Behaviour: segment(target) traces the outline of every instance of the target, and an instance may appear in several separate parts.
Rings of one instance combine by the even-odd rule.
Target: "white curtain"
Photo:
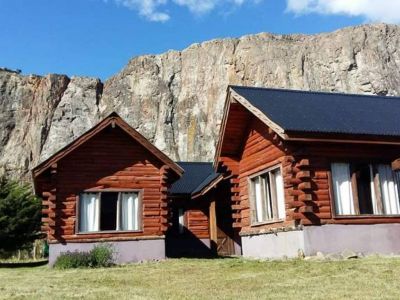
[[[79,227],[81,232],[92,232],[99,231],[99,218],[100,200],[99,193],[82,193],[80,200],[80,225]]]
[[[277,197],[278,217],[280,219],[285,219],[286,215],[285,205],[284,192],[284,185],[282,175],[280,169],[279,169],[274,172],[274,173],[276,192]]]
[[[355,213],[353,197],[352,192],[351,180],[349,164],[345,163],[332,163],[331,167],[334,192],[335,195],[336,213],[340,215],[354,215]]]
[[[396,176],[389,165],[378,164],[378,171],[380,180],[380,184],[383,206],[384,214],[389,215],[396,214],[400,214],[399,196],[397,179],[398,175]]]
[[[120,198],[121,204],[121,230],[139,230],[139,226],[138,219],[139,208],[138,206],[139,204],[138,193],[121,193],[121,200]]]
[[[262,190],[261,183],[261,177],[258,177],[254,179],[254,186],[255,200],[256,212],[256,216],[257,222],[259,222],[264,221],[265,215],[264,215]]]
[[[184,212],[183,208],[179,208],[178,210],[179,226],[179,233],[181,233],[181,235],[184,231]]]
[[[271,187],[269,180],[270,176],[266,174],[267,175],[262,175],[260,181],[261,179],[262,197],[262,206],[264,214],[264,219],[261,221],[272,220],[273,218],[273,210],[272,206],[270,189]]]
[[[381,214],[381,212],[379,211],[377,202],[375,185],[374,178],[375,176],[373,168],[373,165],[370,164],[369,166],[370,174],[370,183],[371,197],[373,209],[373,213],[376,214]]]

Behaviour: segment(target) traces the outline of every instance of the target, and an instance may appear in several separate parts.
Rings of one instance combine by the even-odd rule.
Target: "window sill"
[[[84,235],[101,234],[116,234],[133,233],[143,233],[143,230],[118,230],[120,231],[114,230],[109,230],[107,231],[101,231],[83,232],[78,232],[75,234],[80,235]]]
[[[368,214],[365,214],[361,215],[333,215],[333,219],[359,219],[376,218],[378,219],[383,218],[400,218],[400,214],[394,215],[384,215]]]
[[[286,220],[280,219],[276,219],[278,220],[272,220],[261,222],[253,223],[249,226],[252,227],[257,227],[265,225],[269,225],[274,224],[282,223]]]

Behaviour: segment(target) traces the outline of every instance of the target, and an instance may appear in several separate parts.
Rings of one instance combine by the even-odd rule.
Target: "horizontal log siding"
[[[205,198],[203,203],[198,203],[198,201],[195,201],[189,205],[187,212],[186,219],[187,228],[192,235],[200,239],[210,238],[209,231],[209,202]]]
[[[250,216],[250,206],[248,178],[252,175],[273,166],[282,165],[282,176],[285,177],[286,175],[285,171],[288,164],[291,164],[287,160],[287,156],[282,146],[282,143],[275,133],[270,130],[267,126],[257,119],[253,118],[247,129],[247,134],[242,144],[242,150],[239,165],[238,188],[240,201],[242,226],[241,233],[255,233],[263,231],[270,228],[288,226],[293,226],[293,221],[289,213],[287,213],[286,221],[277,223],[252,226]]]
[[[239,176],[239,156],[238,156],[243,139],[246,132],[246,128],[249,120],[250,120],[250,113],[247,111],[240,105],[236,103],[231,103],[226,123],[220,156],[218,158],[218,172],[225,174],[226,176],[230,176],[229,180],[231,185],[230,194],[225,196],[230,197],[232,210],[233,228],[238,231],[242,227],[241,216],[241,207],[238,187],[239,183],[238,174]]]
[[[331,196],[330,165],[331,161],[371,161],[388,163],[400,157],[400,146],[390,145],[381,145],[309,142],[285,142],[263,123],[255,117],[245,118],[246,112],[236,107],[229,112],[233,117],[228,116],[225,134],[232,138],[224,139],[219,160],[219,171],[231,176],[231,198],[234,222],[233,227],[240,229],[242,234],[263,232],[276,227],[290,227],[300,225],[342,224],[361,224],[400,223],[400,218],[396,217],[369,216],[342,218],[334,216]],[[286,222],[276,223],[258,226],[251,226],[248,181],[248,176],[280,163],[283,167],[286,208]]]
[[[164,235],[168,225],[168,214],[167,191],[171,182],[168,168],[164,167],[150,152],[118,128],[108,127],[58,162],[56,168],[56,206],[46,208],[50,216],[54,218],[54,236],[50,231],[48,237],[50,242],[59,241],[75,241],[91,239],[118,238],[125,239],[130,237],[151,236],[159,236]],[[101,189],[114,188],[143,189],[142,207],[143,205],[142,232],[121,233],[75,234],[76,223],[77,197],[83,191],[91,188],[97,188]],[[49,203],[45,198],[43,203]],[[43,185],[42,190],[47,188]]]
[[[299,199],[302,195],[306,194],[311,196],[312,201],[298,201],[303,204],[298,203],[293,206],[308,206],[312,207],[312,212],[304,213],[300,213],[299,209],[295,210],[293,217],[297,219],[302,225],[337,224],[367,224],[390,223],[400,223],[400,218],[396,217],[368,216],[362,216],[347,218],[339,217],[335,217],[331,198],[330,163],[334,161],[344,161],[348,162],[355,161],[389,163],[400,156],[400,147],[389,145],[374,145],[327,143],[306,143],[293,143],[292,148],[293,153],[297,154],[293,166],[297,165],[302,160],[306,159],[310,165],[297,169],[293,167],[293,171],[296,175],[301,169],[309,171],[310,178],[306,177],[296,182],[298,191],[296,196],[292,195],[292,200]],[[306,182],[310,182],[310,189],[305,188],[304,190],[299,189],[300,182]]]

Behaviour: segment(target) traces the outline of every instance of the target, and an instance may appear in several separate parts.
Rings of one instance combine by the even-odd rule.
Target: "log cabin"
[[[224,174],[225,181],[229,184],[234,236],[239,236],[244,257],[269,258],[293,257],[323,253],[339,253],[348,250],[365,254],[374,253],[388,254],[400,252],[400,204],[399,200],[400,174],[400,98],[395,97],[345,94],[234,86],[229,86],[214,164],[216,172]]]
[[[147,260],[162,259],[166,257],[227,255],[238,253],[239,248],[232,235],[232,222],[230,210],[229,186],[222,184],[223,175],[214,171],[212,163],[196,162],[174,162],[154,146],[116,114],[112,113],[93,128],[40,164],[32,170],[35,192],[43,201],[42,231],[46,233],[49,246],[49,262],[51,266],[62,252],[87,251],[99,243],[111,244],[116,254],[116,262],[121,263]]]
[[[43,200],[43,230],[47,235],[49,246],[49,264],[53,264],[60,253],[70,251],[87,251],[98,243],[106,242],[112,244],[116,254],[116,262],[126,262],[165,258],[165,235],[169,226],[168,191],[172,183],[183,175],[183,169],[154,146],[113,112],[93,128],[40,164],[32,170],[35,191]]]

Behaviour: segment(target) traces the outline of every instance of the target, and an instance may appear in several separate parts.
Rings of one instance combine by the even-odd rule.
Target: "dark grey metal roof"
[[[180,167],[184,169],[184,174],[172,185],[170,189],[170,193],[175,194],[194,194],[200,192],[210,183],[217,178],[220,174],[215,172],[212,163],[204,162],[176,162]]]
[[[315,92],[292,90],[248,87],[230,86],[235,92],[249,101],[252,105],[260,110],[265,116],[278,125],[286,132],[303,132],[370,135],[400,136],[400,97],[345,94],[337,93]]]

